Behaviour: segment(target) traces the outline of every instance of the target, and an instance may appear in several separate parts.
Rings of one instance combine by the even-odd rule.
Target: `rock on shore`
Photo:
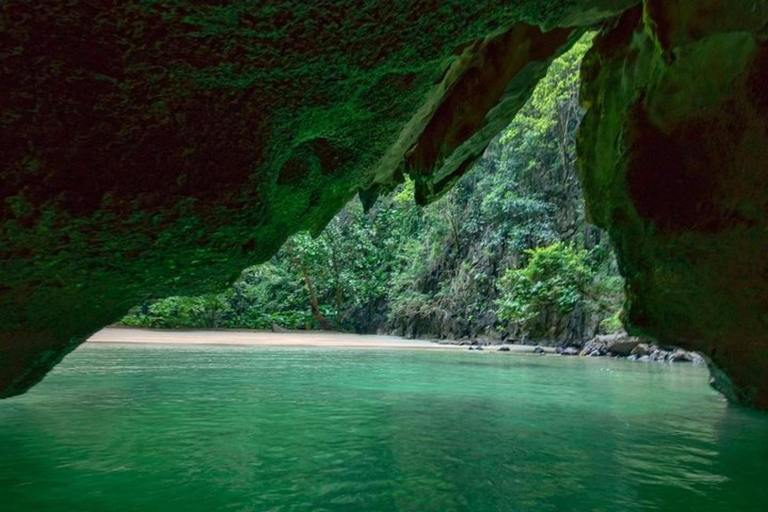
[[[639,338],[630,336],[624,333],[609,335],[600,335],[587,342],[578,354],[582,356],[603,356],[624,357],[632,360],[673,363],[688,362],[698,364],[707,364],[702,356],[695,352],[686,351],[678,348],[664,347],[654,344],[645,342]]]

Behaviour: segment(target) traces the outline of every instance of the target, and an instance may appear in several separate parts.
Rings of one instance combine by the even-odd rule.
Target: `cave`
[[[623,0],[419,2],[361,1],[316,4],[289,0],[271,3],[198,1],[188,2],[130,0],[102,8],[81,0],[40,4],[11,0],[0,6],[0,81],[2,85],[0,285],[0,397],[26,392],[79,343],[149,296],[194,295],[223,289],[246,267],[269,258],[289,235],[303,229],[317,232],[357,193],[367,204],[408,175],[416,182],[416,199],[423,204],[438,198],[466,171],[525,102],[551,62],[590,29],[599,32],[583,66],[581,100],[587,112],[578,136],[579,171],[591,220],[610,233],[627,286],[627,326],[630,331],[704,353],[719,387],[732,401],[768,409],[768,208],[768,133],[768,49],[765,44],[768,0]]]

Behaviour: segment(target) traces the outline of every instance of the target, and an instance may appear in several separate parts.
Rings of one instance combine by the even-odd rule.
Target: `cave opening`
[[[553,63],[515,119],[496,136],[481,157],[441,198],[422,208],[414,203],[415,186],[410,177],[367,209],[356,197],[318,235],[295,234],[270,261],[247,269],[225,293],[149,300],[134,308],[120,323],[126,326],[160,328],[319,329],[366,334],[376,333],[466,343],[537,343],[580,346],[595,336],[622,332],[623,284],[607,234],[588,222],[576,169],[576,135],[583,113],[579,100],[581,62],[595,35],[590,32]]]

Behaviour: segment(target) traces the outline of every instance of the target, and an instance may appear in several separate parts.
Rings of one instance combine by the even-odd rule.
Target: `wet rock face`
[[[768,409],[768,246],[768,174],[765,167],[768,160],[768,45],[763,41],[768,9],[765,1],[717,2],[713,0],[648,1],[643,8],[631,10],[600,35],[584,63],[582,99],[588,110],[579,138],[580,167],[589,211],[594,221],[609,231],[618,250],[621,268],[629,288],[628,321],[636,333],[656,336],[659,340],[704,353],[720,370],[722,387],[732,398]]]
[[[104,8],[85,1],[35,3],[11,0],[0,5],[0,243],[0,397],[23,392],[87,336],[147,297],[215,292],[233,280],[242,268],[271,256],[290,233],[303,229],[319,230],[356,192],[369,202],[408,173],[417,181],[417,199],[425,203],[443,194],[523,104],[548,65],[590,26],[605,27],[585,65],[584,103],[589,109],[581,134],[580,155],[587,202],[594,221],[611,231],[630,290],[629,319],[635,329],[707,354],[730,378],[734,396],[768,408],[766,213],[766,110],[768,106],[768,58],[764,41],[767,8],[764,0],[645,0],[635,0],[421,1],[351,0],[343,2],[187,2],[127,0]]]

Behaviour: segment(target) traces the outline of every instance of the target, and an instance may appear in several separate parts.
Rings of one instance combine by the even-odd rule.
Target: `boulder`
[[[626,357],[630,355],[635,348],[640,344],[640,340],[637,338],[629,338],[609,344],[606,349],[608,354],[622,357]]]
[[[699,354],[695,352],[686,351],[681,349],[677,349],[667,356],[667,362],[674,363],[678,363],[682,362],[695,364],[700,365],[706,364],[706,359]]]
[[[639,338],[629,336],[625,333],[619,333],[610,335],[600,335],[596,336],[591,340],[585,344],[584,349],[589,354],[595,350],[599,350],[603,354],[625,357],[630,355],[633,349],[639,345],[641,341]]]
[[[676,350],[667,357],[667,362],[674,363],[679,363],[684,362],[689,363],[693,362],[693,360],[688,352],[681,350]]]
[[[707,363],[705,358],[700,354],[696,352],[690,352],[689,355],[691,359],[691,362],[696,365],[706,365]]]
[[[579,355],[584,356],[589,356],[592,352],[597,351],[604,351],[605,346],[602,342],[596,339],[592,339],[584,344],[579,354]]]
[[[272,323],[272,332],[277,333],[285,333],[290,332],[289,330],[285,329],[276,323]]]

